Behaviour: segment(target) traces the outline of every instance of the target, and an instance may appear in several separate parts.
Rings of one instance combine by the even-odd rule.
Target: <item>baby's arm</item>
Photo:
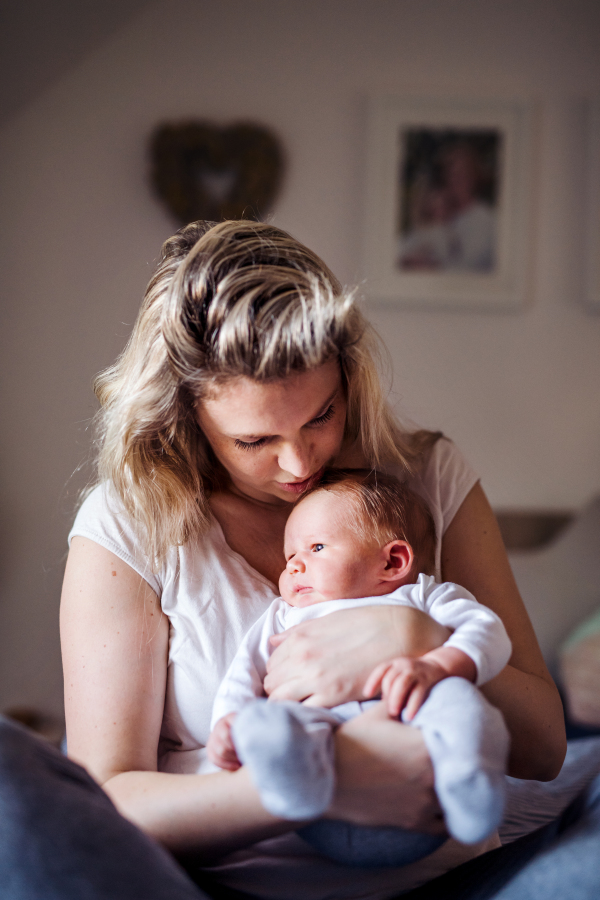
[[[380,692],[388,704],[389,715],[396,717],[405,708],[405,718],[411,720],[436,683],[447,677],[459,676],[481,685],[497,675],[508,663],[512,650],[505,628],[497,615],[477,602],[473,596],[463,588],[451,583],[429,584],[422,576],[416,585],[408,587],[414,604],[442,624],[455,630],[443,646],[414,659],[403,657],[389,661],[377,667],[368,678],[364,690],[365,697],[371,697]]]
[[[211,732],[206,747],[209,760],[221,768],[235,771],[240,765],[231,736],[231,726],[238,711],[253,698],[264,696],[263,682],[266,674],[266,661],[268,657],[270,637],[275,633],[275,612],[272,605],[251,628],[247,633],[237,651],[215,696],[211,721]]]

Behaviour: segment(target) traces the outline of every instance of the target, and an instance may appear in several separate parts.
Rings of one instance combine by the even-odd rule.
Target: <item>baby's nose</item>
[[[286,566],[289,573],[293,574],[304,571],[304,566],[300,558],[296,555],[295,555],[289,559]]]

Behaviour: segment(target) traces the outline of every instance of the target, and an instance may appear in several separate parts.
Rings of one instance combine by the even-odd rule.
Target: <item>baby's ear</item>
[[[385,581],[398,581],[407,579],[411,572],[414,560],[414,556],[412,548],[406,541],[398,540],[394,540],[385,545],[382,551],[385,559],[385,568],[380,577]]]

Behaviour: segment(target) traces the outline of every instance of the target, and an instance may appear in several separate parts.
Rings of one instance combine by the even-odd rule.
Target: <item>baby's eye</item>
[[[317,543],[312,545],[312,548],[311,548],[313,552],[319,552],[323,549],[325,545],[321,543]]]

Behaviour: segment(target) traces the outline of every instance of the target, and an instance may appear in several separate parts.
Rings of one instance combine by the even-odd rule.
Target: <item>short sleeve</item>
[[[162,580],[159,573],[154,572],[147,556],[142,550],[139,539],[129,519],[118,498],[114,496],[106,484],[98,486],[90,493],[81,506],[68,537],[69,545],[73,536],[87,537],[109,550],[126,563],[144,579],[160,598],[162,592]]]
[[[439,510],[443,524],[441,535],[442,537],[469,492],[479,480],[479,476],[453,442],[446,438],[441,438],[434,446],[429,457],[417,479],[428,496],[432,506]]]
[[[441,438],[434,444],[429,456],[418,473],[407,481],[413,490],[427,502],[435,522],[437,537],[436,560],[436,580],[441,580],[441,540],[453,518],[471,489],[479,480],[479,476],[453,442],[446,438]]]

